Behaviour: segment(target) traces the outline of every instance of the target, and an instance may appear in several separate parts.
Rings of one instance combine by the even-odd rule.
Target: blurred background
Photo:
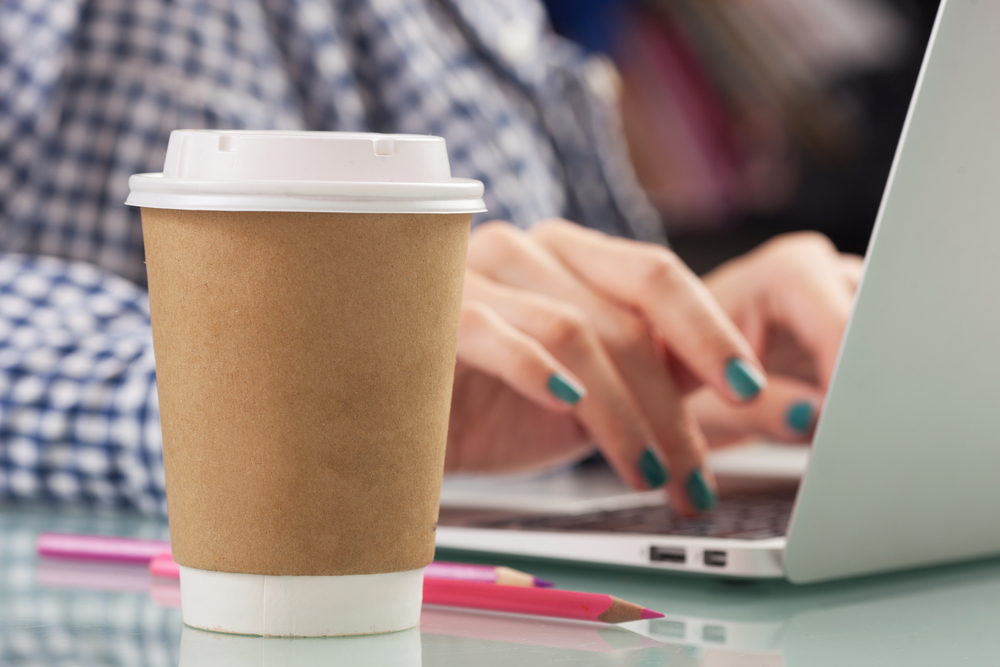
[[[670,244],[697,272],[703,272],[779,233],[810,228],[827,234],[843,251],[864,254],[937,8],[938,0],[552,0],[546,0],[555,30],[594,54],[595,68],[608,71],[622,101],[622,120],[637,173],[650,198],[665,217]]]

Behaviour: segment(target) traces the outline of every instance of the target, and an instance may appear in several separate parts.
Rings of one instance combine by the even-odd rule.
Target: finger
[[[673,475],[668,491],[674,506],[684,513],[709,509],[715,502],[714,482],[705,463],[707,446],[696,421],[689,413],[683,401],[684,392],[671,371],[678,366],[661,352],[661,344],[652,337],[648,323],[631,311],[625,310],[613,304],[608,304],[607,310],[599,315],[607,333],[602,335],[602,342],[651,427],[660,451],[666,460]]]
[[[840,258],[844,277],[852,294],[856,292],[858,286],[862,275],[864,259],[860,256],[851,254],[843,254]]]
[[[751,346],[718,304],[704,285],[676,255],[663,247],[613,238],[566,222],[551,222],[532,231],[533,238],[555,255],[580,279],[598,291],[641,313],[667,345],[699,378],[721,394],[737,402],[754,399],[766,383],[763,368]]]
[[[462,305],[458,343],[458,360],[488,375],[500,379],[508,386],[529,400],[552,411],[567,413],[587,394],[581,381],[539,343],[501,319],[489,306],[480,302],[467,302]]]
[[[814,430],[823,397],[821,389],[795,378],[771,373],[767,387],[752,405],[733,405],[723,401],[713,392],[702,390],[692,395],[687,402],[712,446],[721,446],[756,436],[762,436],[782,442],[808,442]]]
[[[848,320],[853,302],[853,292],[845,281],[842,257],[825,237],[817,234],[804,235],[803,242],[778,248],[768,262],[773,268],[760,288],[772,320],[788,328],[796,338],[813,356],[821,386],[826,389],[832,377],[842,336]]]
[[[692,371],[685,366],[683,362],[675,355],[660,341],[657,341],[663,358],[669,373],[684,396],[702,387],[703,383],[696,377]]]
[[[665,483],[666,472],[656,450],[650,428],[602,345],[583,315],[562,303],[540,294],[527,292],[497,283],[473,272],[466,272],[465,299],[485,303],[505,321],[539,343],[573,374],[588,390],[575,407],[576,416],[601,448],[609,462],[623,480],[634,488],[652,488]]]
[[[714,503],[715,492],[714,481],[705,463],[705,444],[695,420],[687,415],[679,391],[668,370],[668,364],[650,332],[648,324],[633,312],[593,291],[527,235],[507,225],[479,227],[470,248],[469,261],[477,270],[478,279],[492,284],[494,292],[506,288],[499,282],[511,283],[521,297],[540,299],[537,307],[556,309],[567,302],[580,306],[578,317],[592,328],[600,343],[602,355],[609,358],[633,403],[638,403],[639,410],[654,436],[646,442],[654,445],[652,450],[641,454],[640,468],[650,488],[658,486],[674,475],[668,490],[676,507],[682,511],[706,509]],[[511,323],[515,314],[503,311],[497,302],[486,300]],[[487,274],[497,282],[478,275],[479,271]],[[523,329],[533,337],[535,330]],[[589,388],[593,389],[591,381],[584,378]],[[514,324],[520,328],[530,325]],[[543,297],[540,292],[555,298]]]
[[[842,256],[827,238],[813,231],[784,235],[766,243],[753,252],[729,262],[707,276],[706,281],[729,312],[733,313],[742,328],[761,350],[776,331],[787,330],[812,360],[820,386],[827,387],[832,376],[842,336],[853,302],[853,292],[848,281],[857,268],[842,261]]]

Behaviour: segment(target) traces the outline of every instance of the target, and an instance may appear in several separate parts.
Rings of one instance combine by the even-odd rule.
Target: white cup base
[[[379,634],[412,628],[418,624],[422,600],[423,569],[381,574],[333,576],[282,576],[239,574],[209,571],[180,566],[183,622],[191,627],[232,634],[295,637],[313,637]]]

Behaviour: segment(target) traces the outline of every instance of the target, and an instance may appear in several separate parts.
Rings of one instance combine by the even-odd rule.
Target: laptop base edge
[[[782,561],[787,538],[779,537],[756,540],[748,540],[671,536],[667,535],[518,531],[515,536],[508,530],[438,526],[436,543],[439,549],[494,553],[528,558],[641,568],[647,571],[672,571],[728,577],[763,579],[786,578]]]

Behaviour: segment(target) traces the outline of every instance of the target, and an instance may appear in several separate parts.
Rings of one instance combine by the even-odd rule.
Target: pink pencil
[[[170,555],[170,543],[166,541],[87,535],[52,533],[41,533],[37,541],[37,552],[41,557],[95,560],[111,562],[149,563],[151,573],[155,576],[167,578],[179,578],[179,572]],[[450,579],[513,586],[552,587],[552,583],[510,568],[447,562],[434,562],[425,569],[425,578]]]
[[[609,595],[557,590],[528,585],[502,585],[499,572],[508,569],[453,563],[435,563],[427,568],[424,583],[424,602],[428,604],[614,623],[663,617],[659,613]],[[148,563],[150,573],[158,578],[179,579],[179,568],[170,555],[170,542],[99,536],[44,533],[38,537],[37,550],[42,557],[126,563]],[[510,571],[517,575],[530,576],[516,571]],[[494,576],[489,580],[490,570]]]
[[[552,587],[553,583],[523,572],[502,566],[490,566],[449,562],[435,561],[425,568],[424,578],[446,579],[495,584],[507,586],[536,587],[547,588]]]
[[[171,552],[167,551],[159,554],[149,562],[149,571],[152,576],[156,577],[174,579],[180,579],[180,574],[179,565],[173,561]]]
[[[446,562],[433,562],[425,568],[424,578],[444,579],[476,582],[497,585],[531,587],[551,587],[552,583],[536,578],[531,575],[504,567],[494,567]],[[150,572],[154,577],[169,578],[179,578],[179,567],[173,560],[170,552],[164,552],[153,558],[149,563]]]
[[[663,617],[659,613],[609,595],[596,594],[531,587],[506,586],[489,583],[456,579],[436,578],[429,576],[425,569],[424,590],[424,603],[444,606],[472,608],[486,610],[615,623]],[[165,578],[179,578],[179,567],[172,559],[170,553],[162,553],[150,562],[150,571],[153,576]]]
[[[527,587],[500,586],[475,582],[425,578],[423,586],[423,602],[428,604],[583,620],[616,623],[664,617],[662,614],[610,595]]]
[[[160,553],[170,550],[170,543],[165,541],[130,538],[54,533],[43,533],[38,536],[36,546],[38,555],[43,557],[91,560],[126,563],[147,563]]]

